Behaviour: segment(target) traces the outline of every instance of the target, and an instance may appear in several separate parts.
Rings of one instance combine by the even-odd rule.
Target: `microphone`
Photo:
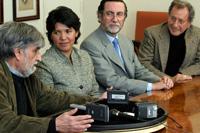
[[[115,109],[111,109],[110,112],[111,115],[124,118],[133,119],[137,119],[135,117],[135,113],[129,112],[120,112],[119,110]]]
[[[82,105],[74,104],[70,104],[70,108],[76,108],[83,111],[86,111],[86,106]]]
[[[158,114],[158,108],[157,104],[153,103],[145,102],[141,102],[139,103],[135,103],[135,105],[132,109],[131,112],[122,112],[116,109],[110,109],[109,111],[109,106],[107,105],[95,103],[89,103],[85,105],[71,104],[70,105],[71,108],[77,108],[80,110],[85,111],[86,114],[90,114],[94,120],[102,121],[107,122],[109,122],[109,118],[111,114],[113,116],[127,118],[133,120],[138,120],[145,121],[145,120],[157,118]]]
[[[109,107],[107,105],[101,104],[100,104],[89,103],[85,105],[71,104],[70,103],[70,108],[78,108],[80,110],[85,111],[85,113],[91,115],[94,120],[102,121],[105,122],[109,122]]]
[[[144,120],[157,118],[158,114],[158,108],[157,104],[145,102],[140,102],[142,103],[135,103],[135,107],[133,107],[131,112],[120,112],[120,111],[116,109],[112,109],[110,110],[110,114],[114,115],[112,116],[122,117],[130,119],[142,120],[142,121]]]

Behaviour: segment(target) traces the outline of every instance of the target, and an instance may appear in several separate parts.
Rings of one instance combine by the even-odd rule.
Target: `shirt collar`
[[[24,75],[19,72],[19,71],[15,69],[11,66],[10,66],[8,62],[5,61],[6,65],[7,63],[8,68],[12,74],[13,73],[15,75],[20,76],[18,77],[23,77],[24,79]]]
[[[118,35],[115,36],[117,37],[110,36],[109,34],[105,33],[110,42],[112,43],[116,37],[118,40]]]

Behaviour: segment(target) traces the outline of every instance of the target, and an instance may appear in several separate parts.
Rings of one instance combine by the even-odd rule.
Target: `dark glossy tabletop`
[[[144,94],[134,97],[131,98],[131,100],[135,100],[150,101],[156,102],[157,104],[168,112],[168,115],[166,128],[158,132],[159,133],[200,133],[200,76],[196,77],[195,76],[192,80],[185,83],[177,84],[170,90],[160,91],[155,91],[150,94],[151,95]]]

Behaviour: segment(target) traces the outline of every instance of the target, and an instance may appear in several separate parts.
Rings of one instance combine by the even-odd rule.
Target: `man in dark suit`
[[[93,60],[95,71],[95,73],[97,80],[100,84],[102,88],[107,88],[105,87],[113,86],[113,88],[123,89],[127,90],[134,95],[137,94],[143,93],[147,91],[164,89],[168,89],[172,87],[173,83],[171,79],[167,77],[160,78],[149,71],[141,65],[138,59],[133,50],[133,46],[132,42],[122,35],[118,34],[122,27],[127,16],[127,9],[126,5],[123,0],[102,0],[98,8],[98,20],[100,24],[100,27],[86,38],[81,45],[81,48],[87,50]]]
[[[192,75],[200,75],[200,28],[196,27],[190,23],[193,21],[194,15],[194,10],[191,4],[185,1],[181,0],[173,0],[169,8],[169,15],[167,23],[163,23],[155,26],[150,27],[145,30],[145,36],[140,47],[139,52],[139,58],[142,64],[147,68],[154,73],[159,76],[165,76],[163,75],[171,76],[174,82],[185,82],[192,79]]]

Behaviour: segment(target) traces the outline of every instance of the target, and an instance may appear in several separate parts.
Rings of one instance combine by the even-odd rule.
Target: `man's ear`
[[[191,24],[190,22],[187,27],[188,29],[191,25]]]
[[[98,13],[97,14],[98,22],[101,23],[102,14]]]
[[[22,50],[23,49],[15,48],[14,49],[14,54],[17,60],[19,60],[21,58]]]

